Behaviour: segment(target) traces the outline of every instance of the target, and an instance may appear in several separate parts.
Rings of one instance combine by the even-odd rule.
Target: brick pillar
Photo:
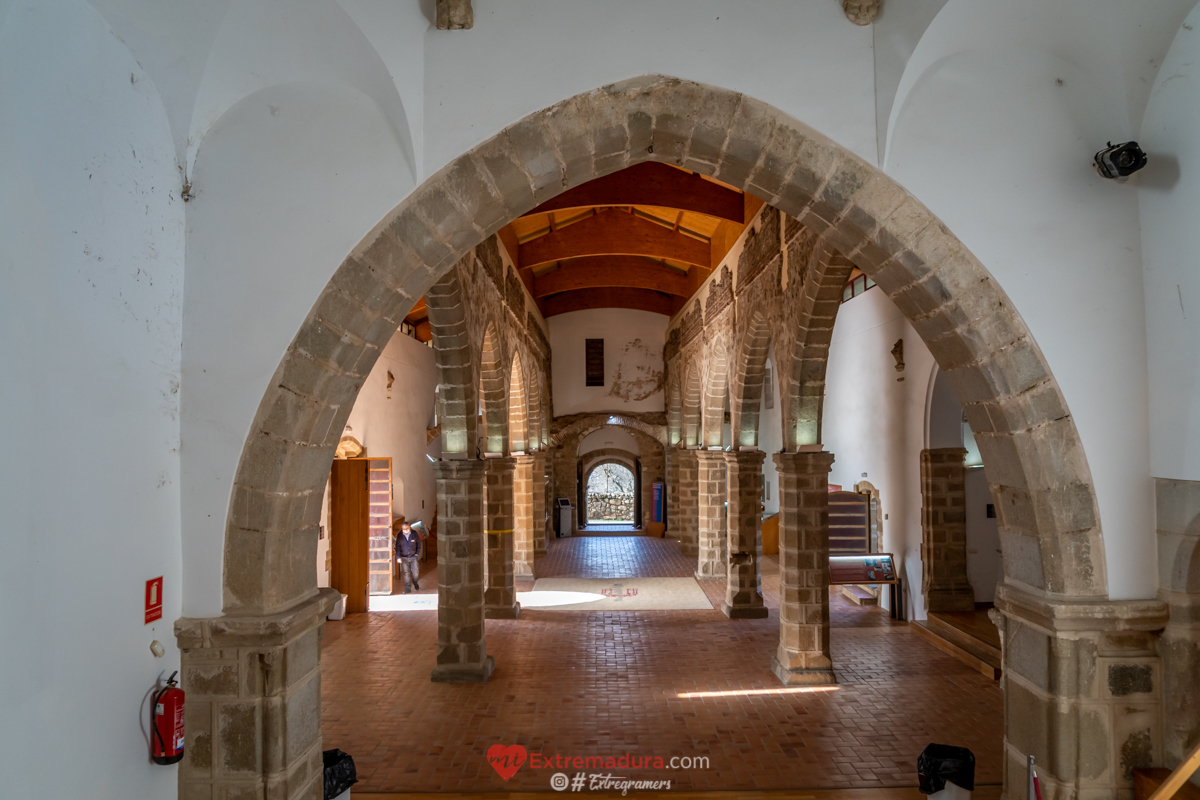
[[[758,544],[761,527],[762,467],[766,453],[759,451],[725,452],[728,505],[727,523],[728,563],[727,589],[722,611],[731,619],[768,617],[768,611],[763,602],[758,583],[759,563],[758,559],[759,549]]]
[[[430,678],[436,682],[461,683],[481,683],[486,681],[494,669],[494,659],[486,654],[483,615],[484,527],[483,490],[486,464],[478,460],[442,460],[433,465],[438,495],[438,647],[437,664]]]
[[[694,558],[698,557],[698,522],[699,508],[698,465],[697,450],[676,450],[675,455],[678,462],[677,473],[678,499],[675,516],[682,555]]]
[[[667,448],[664,453],[665,457],[665,481],[666,485],[665,510],[664,518],[666,522],[665,539],[680,540],[680,531],[678,515],[679,503],[679,451],[672,448]]]
[[[700,450],[695,452],[698,462],[698,564],[696,572],[696,578],[724,578],[726,574],[726,530],[725,507],[726,496],[725,473],[725,452]]]
[[[181,653],[181,686],[187,694],[185,717],[185,755],[179,771],[179,797],[277,797],[283,800],[320,797],[323,778],[320,730],[320,643],[326,615],[331,612],[339,594],[334,589],[318,589],[318,595],[285,612],[270,615],[176,620],[174,630]]]
[[[532,484],[531,488],[532,506],[532,530],[535,558],[544,556],[548,553],[547,520],[546,510],[549,491],[547,467],[547,455],[543,450],[534,454],[531,472]]]
[[[773,456],[778,472],[780,514],[780,643],[772,664],[772,671],[786,685],[819,685],[836,683],[830,652],[828,564],[828,474],[834,461],[833,453],[815,451],[796,453],[778,453]]]
[[[514,517],[513,484],[516,459],[508,457],[486,459],[486,541],[487,583],[484,593],[484,614],[486,618],[515,618],[519,615],[520,607],[515,598],[514,539]]]
[[[531,454],[514,457],[515,465],[513,477],[513,503],[514,523],[513,527],[514,575],[518,578],[532,578],[534,574],[534,475],[535,457]]]
[[[966,569],[965,484],[963,459],[967,451],[963,448],[940,448],[921,451],[922,531],[922,545],[921,549],[923,573],[922,590],[925,597],[927,612],[974,610],[974,592],[969,582]]]

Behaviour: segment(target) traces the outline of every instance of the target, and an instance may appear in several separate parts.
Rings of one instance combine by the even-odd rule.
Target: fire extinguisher
[[[166,686],[155,694],[151,706],[152,750],[152,759],[156,764],[167,765],[179,762],[184,756],[184,704],[185,694],[177,685],[175,678],[179,672],[175,671],[169,678]]]

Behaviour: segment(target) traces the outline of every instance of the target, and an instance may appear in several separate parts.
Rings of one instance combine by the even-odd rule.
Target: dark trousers
[[[409,557],[402,556],[400,559],[400,570],[403,578],[405,591],[410,591],[412,586],[419,588],[418,582],[419,578],[419,558],[415,556]]]

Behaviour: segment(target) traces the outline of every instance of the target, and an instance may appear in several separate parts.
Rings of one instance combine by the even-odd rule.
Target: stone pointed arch
[[[734,383],[733,398],[736,409],[734,420],[736,427],[732,437],[737,446],[757,447],[758,443],[760,409],[767,363],[767,356],[771,343],[770,328],[767,316],[761,309],[752,313],[742,334],[736,362],[736,375]]]
[[[666,393],[667,409],[667,443],[671,448],[679,445],[683,437],[683,411],[680,378],[676,371],[669,380]]]
[[[815,247],[801,296],[796,338],[792,344],[786,407],[789,413],[789,425],[785,427],[785,443],[793,447],[820,443],[826,371],[835,318],[841,303],[844,286],[855,265],[833,247],[826,237],[822,237]]]
[[[529,424],[529,407],[525,376],[520,353],[513,354],[508,387],[508,434],[511,452],[532,450],[529,439],[531,432]]]
[[[729,394],[729,366],[726,346],[722,340],[711,344],[707,351],[705,360],[707,365],[704,385],[703,408],[703,426],[702,443],[705,447],[722,446],[723,423]]]
[[[508,370],[498,330],[494,323],[488,323],[479,348],[479,417],[481,424],[479,428],[479,448],[482,453],[505,453],[507,449],[508,419]]]
[[[283,659],[288,631],[318,629],[334,593],[317,589],[314,566],[322,494],[334,449],[363,381],[405,315],[456,262],[500,227],[565,190],[639,162],[658,160],[708,175],[760,198],[820,236],[873,279],[911,323],[949,379],[977,436],[999,518],[1006,575],[997,603],[1007,620],[1006,671],[1026,618],[1058,631],[1089,624],[1093,643],[1107,630],[1160,630],[1167,616],[1157,601],[1108,601],[1103,538],[1087,457],[1066,401],[1030,331],[989,272],[933,214],[890,177],[812,129],[765,103],[733,91],[652,74],[589,91],[529,115],[444,166],[404,199],[345,259],[315,302],[267,385],[236,468],[224,541],[224,619],[176,622],[184,663],[199,663],[220,647],[262,647]],[[286,700],[286,714],[306,730],[319,730],[317,692]],[[1071,762],[1051,763],[1045,772],[1059,794],[1076,796],[1085,782]],[[260,778],[274,792],[278,775],[298,772],[321,747],[316,734],[306,748]],[[249,763],[266,764],[270,752],[282,752],[282,733],[264,730],[250,745]],[[1084,745],[1064,726],[1054,726],[1053,754],[1080,754]],[[1106,777],[1119,774],[1108,755],[1121,749],[1102,732],[1106,746],[1093,749]],[[184,789],[197,796],[223,784],[215,777],[198,777]],[[1056,701],[1026,694],[1045,719],[1058,719]],[[1069,666],[1066,646],[1053,652],[1055,668]],[[269,700],[259,695],[240,699],[261,711]],[[1009,740],[1011,753],[1036,743]]]
[[[426,300],[439,383],[436,396],[440,405],[438,411],[444,454],[468,454],[476,436],[476,377],[461,284],[457,270],[451,270],[427,291]]]
[[[701,374],[699,364],[695,362],[687,366],[682,383],[681,402],[682,443],[687,447],[695,447],[701,445],[701,422],[702,392]]]

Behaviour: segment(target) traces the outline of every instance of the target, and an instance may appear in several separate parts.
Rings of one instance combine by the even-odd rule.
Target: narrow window
[[[604,339],[585,339],[586,352],[585,359],[586,386],[604,386]]]

